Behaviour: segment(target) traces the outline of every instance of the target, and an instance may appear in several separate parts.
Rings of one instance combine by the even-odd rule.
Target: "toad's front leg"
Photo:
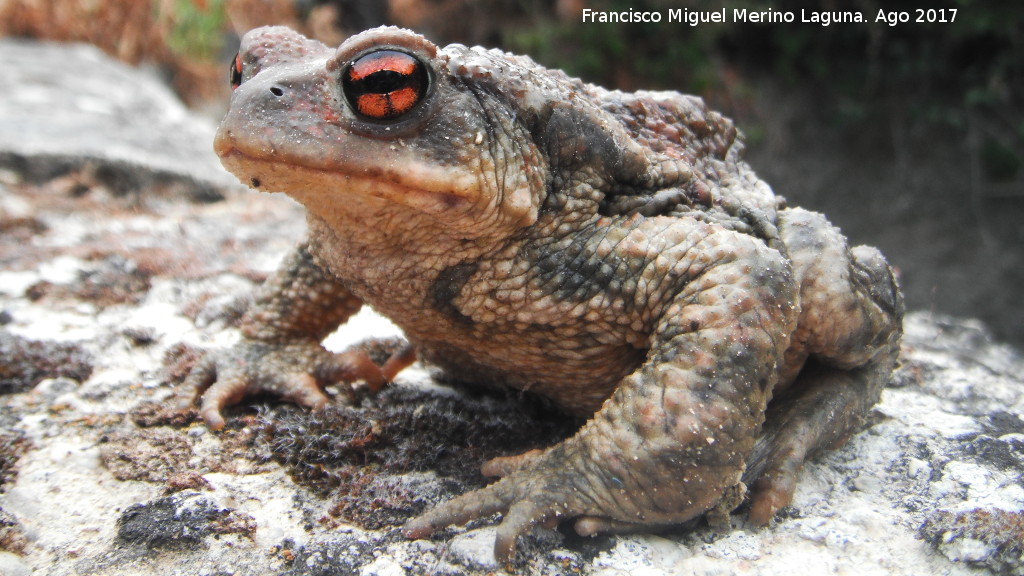
[[[516,537],[536,523],[575,517],[577,531],[587,534],[630,526],[662,526],[684,522],[714,507],[727,489],[738,484],[759,429],[776,375],[776,366],[786,348],[795,320],[794,290],[788,262],[775,251],[748,237],[720,231],[676,249],[674,275],[679,287],[659,312],[647,360],[638,370],[624,379],[599,412],[573,437],[541,453],[519,459],[520,467],[486,488],[458,497],[409,522],[405,527],[407,537],[421,538],[440,528],[499,512],[505,513],[497,535],[495,556],[508,562],[514,553]],[[492,468],[507,471],[517,461],[508,460]]]
[[[320,342],[360,308],[363,303],[343,284],[315,262],[307,244],[303,243],[287,256],[281,267],[259,290],[256,300],[240,322],[241,340],[232,348],[207,352],[194,366],[183,386],[189,392],[188,405],[201,398],[200,415],[211,429],[221,429],[226,424],[221,409],[251,395],[269,393],[311,408],[323,408],[329,401],[321,386],[362,379],[373,389],[377,389],[414,361],[415,353],[409,346],[398,349],[383,366],[377,366],[363,350],[355,349],[336,354],[325,350]]]

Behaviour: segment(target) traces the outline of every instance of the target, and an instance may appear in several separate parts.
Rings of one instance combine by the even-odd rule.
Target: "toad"
[[[804,460],[847,439],[865,419],[898,360],[903,301],[892,271],[876,248],[848,246],[843,235],[820,214],[786,206],[742,159],[741,135],[731,122],[696,97],[671,92],[606,90],[504,52],[454,45],[440,48],[410,31],[380,27],[352,37],[335,50],[282,27],[249,31],[230,70],[234,93],[214,145],[225,167],[254,189],[288,194],[308,209],[308,235],[263,287],[242,321],[239,344],[201,359],[186,381],[201,398],[201,415],[212,429],[225,425],[220,409],[253,393],[268,392],[315,409],[330,402],[322,386],[361,378],[376,389],[418,356],[465,383],[526,389],[587,420],[575,435],[554,446],[488,461],[482,471],[500,480],[440,505],[404,525],[405,536],[420,539],[444,527],[501,512],[494,552],[501,561],[513,557],[517,537],[534,525],[572,519],[579,534],[657,529],[706,516],[721,521],[748,493],[750,521],[764,525],[791,499]],[[357,351],[330,353],[320,343],[366,303],[403,329],[408,344],[379,366]]]

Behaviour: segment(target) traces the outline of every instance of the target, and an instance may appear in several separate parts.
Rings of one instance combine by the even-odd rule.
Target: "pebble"
[[[5,576],[32,576],[32,571],[28,565],[24,563],[20,556],[7,552],[0,551],[0,575]]]

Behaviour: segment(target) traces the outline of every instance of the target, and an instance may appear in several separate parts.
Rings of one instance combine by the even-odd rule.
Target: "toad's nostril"
[[[274,86],[270,88],[270,92],[276,97],[280,97],[284,94],[284,90],[280,87],[278,86]]]

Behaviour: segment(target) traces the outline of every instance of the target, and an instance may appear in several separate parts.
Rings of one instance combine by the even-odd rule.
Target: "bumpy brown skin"
[[[504,514],[495,545],[498,559],[512,558],[516,537],[535,523],[574,518],[581,534],[678,524],[710,511],[719,516],[735,505],[744,483],[753,487],[751,519],[763,524],[790,501],[800,464],[817,451],[840,443],[856,429],[878,396],[896,361],[902,321],[902,299],[887,263],[873,248],[848,249],[844,238],[819,214],[786,208],[740,158],[739,135],[728,120],[707,109],[700,99],[673,93],[606,91],[536,65],[528,58],[456,45],[440,49],[412,33],[383,27],[352,37],[335,51],[280,27],[251,31],[242,42],[240,79],[215,144],[225,166],[254,188],[287,193],[309,208],[309,239],[268,283],[245,321],[243,341],[234,350],[208,356],[189,380],[203,396],[204,416],[213,428],[222,425],[219,409],[253,391],[270,390],[315,408],[327,401],[317,384],[352,378],[387,379],[413,359],[407,352],[379,370],[357,354],[329,355],[319,342],[366,302],[401,326],[420,355],[468,382],[512,386],[548,396],[568,411],[592,418],[575,436],[547,450],[491,461],[483,471],[504,477],[485,489],[461,496],[411,521],[404,530],[411,539],[499,511]],[[429,87],[419,102],[394,117],[377,121],[354,113],[340,81],[350,62],[383,46],[415,56],[428,71]]]

